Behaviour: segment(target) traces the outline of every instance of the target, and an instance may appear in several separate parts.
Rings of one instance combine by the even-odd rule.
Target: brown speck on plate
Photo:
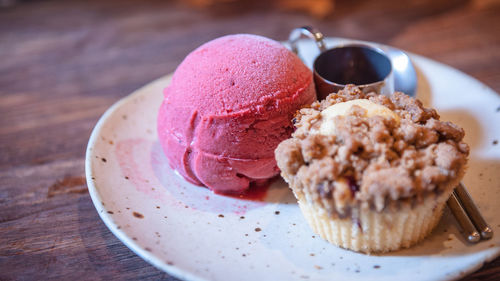
[[[135,241],[139,240],[135,237],[131,238]]]
[[[492,144],[495,145],[499,144],[498,143],[498,140],[493,140]]]
[[[319,270],[323,269],[321,266],[315,265],[314,266],[315,268]]]
[[[160,206],[156,206],[157,209],[160,209]]]
[[[382,266],[378,265],[374,265],[373,267],[374,269],[378,269]]]
[[[147,247],[144,249],[149,252],[152,252],[152,249]]]
[[[310,256],[315,256],[315,254],[314,253],[310,253]]]
[[[167,264],[171,266],[174,264],[172,261],[167,261]]]
[[[280,213],[280,211],[275,211],[275,215],[279,215]]]
[[[240,219],[245,219],[245,217],[244,216],[240,216]]]
[[[140,213],[134,211],[133,214],[133,216],[137,218],[142,219],[144,218],[144,215]]]
[[[224,215],[223,214],[219,214],[218,217],[220,218],[224,218]]]
[[[114,212],[112,211],[107,211],[108,214],[114,214]]]
[[[101,161],[105,163],[107,162],[107,159],[103,157],[102,159],[101,157]]]
[[[127,176],[123,177],[127,180],[129,180],[129,177]]]
[[[256,232],[260,232],[261,230],[262,229],[258,227],[256,228],[255,229]]]

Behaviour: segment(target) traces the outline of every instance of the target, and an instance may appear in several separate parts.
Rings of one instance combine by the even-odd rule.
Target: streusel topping
[[[388,97],[371,93],[365,94],[353,85],[349,85],[343,90],[331,94],[323,101],[313,103],[310,107],[301,109],[294,119],[296,129],[291,138],[282,142],[275,151],[278,165],[282,172],[282,176],[287,180],[297,196],[309,196],[308,200],[312,200],[324,206],[330,214],[345,215],[356,205],[366,203],[380,212],[385,207],[387,202],[403,201],[417,203],[427,195],[441,192],[463,175],[469,151],[468,145],[463,142],[464,130],[451,122],[439,121],[440,117],[434,109],[425,108],[420,101],[398,92]],[[327,118],[321,113],[334,104],[363,99],[383,107],[396,114],[370,114],[366,107],[353,105],[342,114]],[[324,122],[332,122],[334,133],[326,134],[320,129],[324,127]]]

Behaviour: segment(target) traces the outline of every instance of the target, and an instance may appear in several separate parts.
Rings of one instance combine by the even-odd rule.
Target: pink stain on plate
[[[143,139],[126,139],[118,142],[117,141],[115,153],[120,167],[124,176],[133,184],[137,191],[147,195],[154,199],[159,200],[163,203],[166,203],[169,199],[161,187],[161,183],[157,179],[150,164],[149,157],[150,154],[148,153],[151,149],[153,142]]]
[[[243,214],[252,209],[261,207],[266,204],[265,197],[267,189],[265,185],[253,187],[254,189],[241,197],[239,196],[228,196],[216,194],[205,187],[193,185],[185,180],[170,167],[159,142],[155,142],[152,147],[151,154],[151,165],[156,176],[165,188],[177,199],[190,208],[202,211],[216,213],[234,213],[239,215]]]
[[[186,181],[170,167],[161,147],[159,143],[140,138],[122,140],[117,142],[115,153],[120,167],[124,176],[132,183],[136,190],[164,204],[180,206],[187,209],[191,209],[214,213],[232,213],[241,215],[252,209],[261,207],[266,204],[265,200],[268,184],[253,185],[250,191],[242,195],[229,196],[216,194],[204,187],[194,185]]]

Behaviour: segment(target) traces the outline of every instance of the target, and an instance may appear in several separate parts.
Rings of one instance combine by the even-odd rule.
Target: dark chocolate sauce
[[[351,84],[362,85],[369,84],[384,80],[391,73],[391,62],[382,54],[374,50],[366,48],[362,48],[354,46],[347,46],[349,47],[335,48],[322,53],[316,60],[314,66],[315,71],[323,78],[331,82],[343,85]]]

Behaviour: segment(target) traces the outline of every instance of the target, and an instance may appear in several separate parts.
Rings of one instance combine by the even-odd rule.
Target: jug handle
[[[299,51],[297,45],[298,40],[305,36],[306,37],[311,39],[315,41],[321,53],[327,50],[324,41],[324,37],[323,35],[320,31],[313,27],[309,26],[304,26],[302,27],[296,28],[290,33],[288,41],[290,45],[293,52],[298,55]]]

